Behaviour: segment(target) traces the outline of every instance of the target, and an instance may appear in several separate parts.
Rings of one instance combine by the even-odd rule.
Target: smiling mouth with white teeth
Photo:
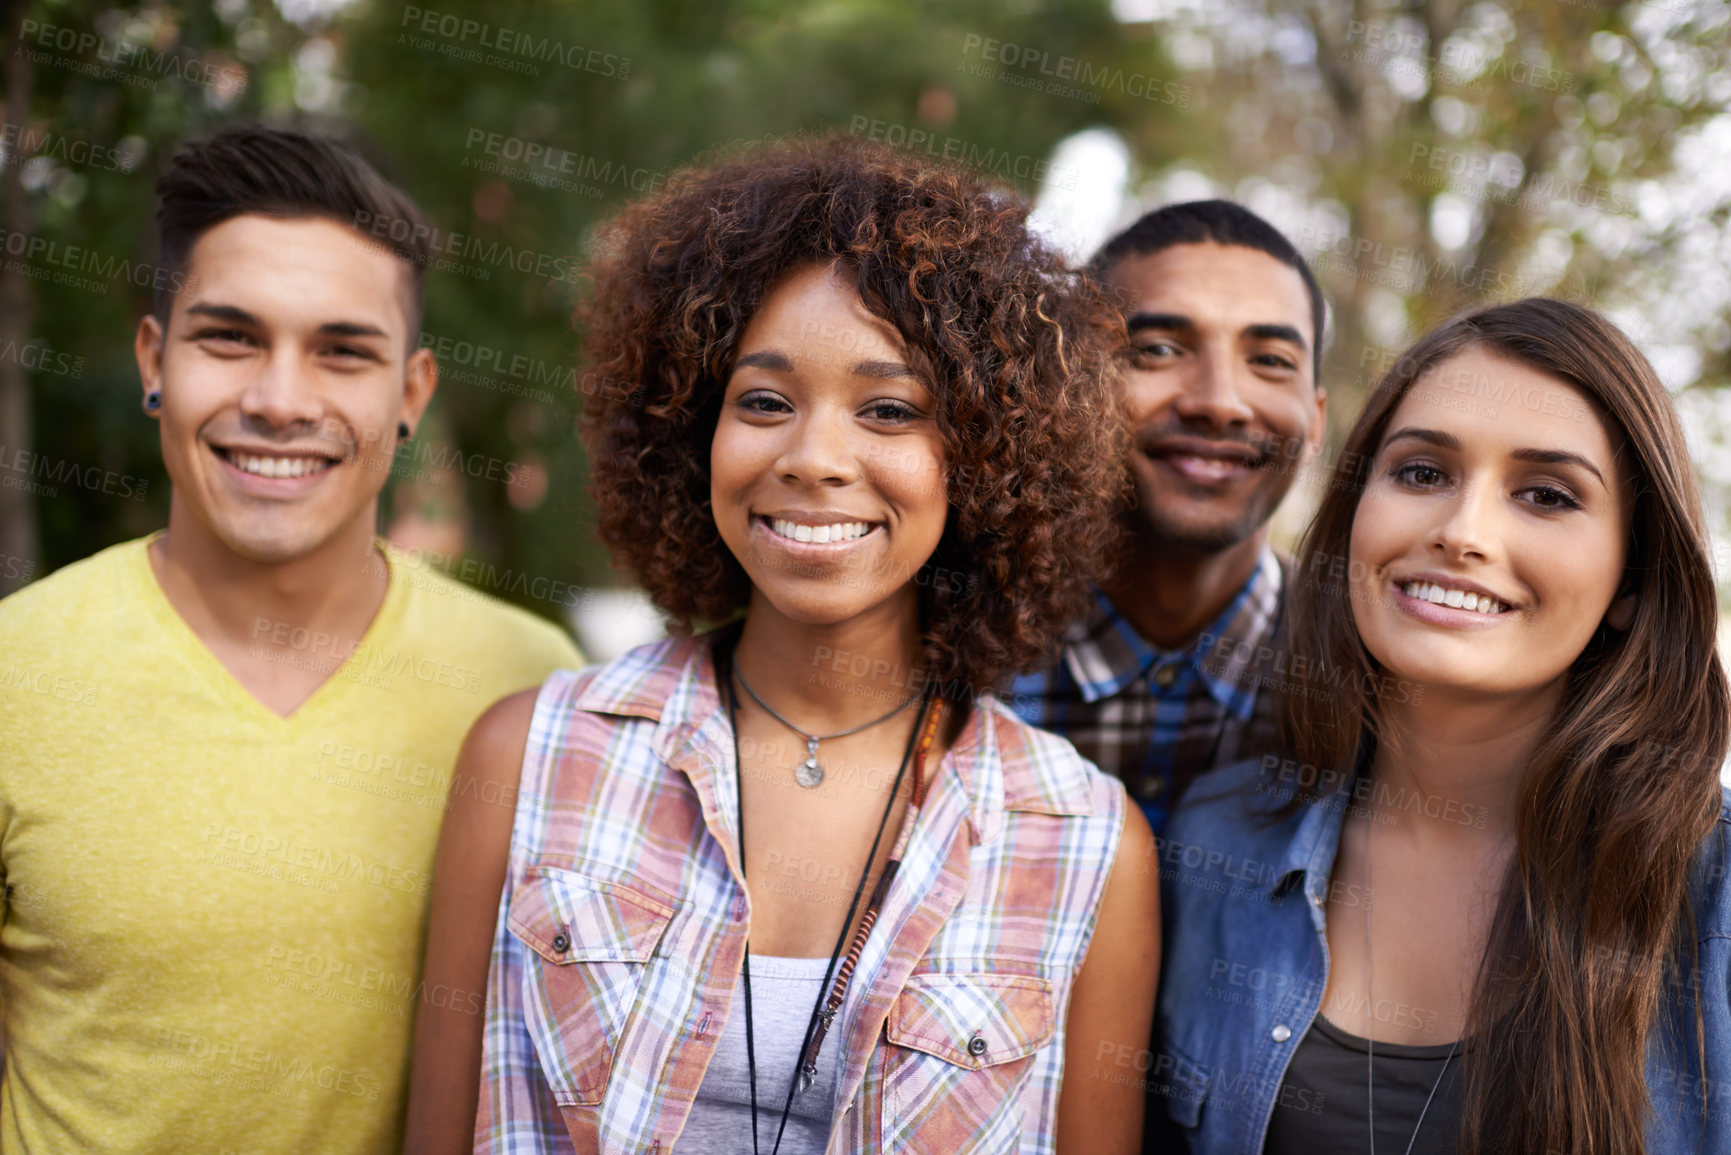
[[[305,455],[283,456],[264,456],[222,449],[216,449],[217,454],[240,471],[260,477],[292,479],[322,473],[338,462],[326,457]]]
[[[794,542],[817,544],[851,541],[864,537],[874,528],[871,523],[859,522],[841,522],[830,525],[805,525],[782,519],[759,518],[777,536]]]
[[[1486,614],[1498,614],[1508,612],[1509,606],[1486,595],[1446,587],[1422,581],[1408,581],[1400,587],[1407,596],[1434,604]]]

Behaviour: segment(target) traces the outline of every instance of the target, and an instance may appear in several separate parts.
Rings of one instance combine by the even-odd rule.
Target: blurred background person
[[[1127,537],[1086,616],[1074,623],[1047,668],[1018,678],[1009,691],[1022,718],[1065,736],[1092,762],[1123,780],[1157,833],[1190,779],[1216,766],[1278,749],[1280,690],[1292,678],[1283,612],[1289,565],[1269,546],[1270,520],[1304,466],[1316,455],[1325,429],[1326,395],[1317,380],[1325,305],[1306,262],[1277,230],[1242,206],[1219,200],[1172,205],[1148,214],[1106,244],[1092,264],[1124,312],[1128,340],[1119,357],[1135,442],[1127,458],[1136,488],[1122,515]]]

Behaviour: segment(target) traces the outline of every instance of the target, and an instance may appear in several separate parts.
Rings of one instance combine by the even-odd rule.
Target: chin
[[[1397,641],[1397,646],[1401,661],[1391,663],[1377,656],[1376,648],[1370,650],[1378,668],[1372,688],[1378,697],[1387,698],[1391,703],[1421,705],[1436,694],[1460,699],[1483,697],[1492,698],[1520,692],[1530,687],[1510,686],[1506,673],[1518,660],[1505,660],[1484,654],[1439,653],[1430,646],[1401,644]]]
[[[1221,516],[1204,516],[1181,518],[1171,516],[1169,503],[1166,512],[1149,516],[1137,515],[1134,520],[1135,529],[1143,536],[1156,543],[1206,551],[1224,550],[1240,543],[1250,537],[1257,528],[1258,522],[1247,513],[1234,513]]]
[[[852,590],[781,590],[760,588],[768,602],[780,616],[788,621],[807,626],[832,626],[849,620],[868,610],[873,604]]]
[[[234,554],[256,564],[277,565],[289,563],[312,553],[328,542],[335,533],[335,529],[322,532],[299,525],[274,526],[255,524],[231,524],[219,527],[217,535],[224,545]]]

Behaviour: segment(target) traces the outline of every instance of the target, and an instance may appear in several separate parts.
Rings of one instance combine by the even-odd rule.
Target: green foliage
[[[1663,273],[1681,232],[1644,226],[1635,199],[1671,170],[1670,141],[1725,107],[1724,5],[1677,11],[1641,5],[1269,1],[1223,6],[1167,1],[1155,20],[1120,22],[1103,0],[620,0],[366,1],[317,17],[259,0],[120,6],[88,0],[35,0],[13,6],[13,34],[24,19],[156,53],[94,76],[99,50],[33,59],[26,128],[118,149],[137,163],[124,172],[11,149],[6,164],[25,167],[32,235],[145,267],[154,259],[150,185],[180,139],[228,121],[253,117],[348,135],[429,211],[453,266],[429,274],[423,337],[440,351],[445,380],[384,501],[385,525],[415,540],[450,540],[492,572],[609,585],[610,568],[594,538],[574,426],[583,398],[571,316],[586,251],[597,223],[692,160],[792,132],[858,131],[1016,176],[1074,131],[1105,125],[1128,141],[1147,203],[1182,169],[1245,197],[1277,189],[1306,228],[1334,309],[1335,337],[1327,365],[1337,421],[1350,415],[1384,348],[1472,301],[1542,289],[1594,300],[1633,284],[1647,300],[1674,290]],[[39,499],[41,573],[166,522],[167,492],[152,425],[141,417],[130,338],[151,294],[121,274],[93,288],[34,280],[33,338],[83,361],[80,372],[31,374],[35,450],[148,481],[144,501],[71,486]],[[557,612],[505,579],[483,584],[544,614]],[[1346,260],[1328,249],[1339,233],[1377,248]],[[244,74],[244,87],[211,82],[209,69]],[[1419,261],[1418,277],[1388,266]]]

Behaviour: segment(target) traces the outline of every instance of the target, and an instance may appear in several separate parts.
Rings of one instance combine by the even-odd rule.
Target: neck
[[[733,661],[755,692],[779,713],[810,733],[826,733],[847,728],[881,715],[924,689],[928,673],[923,667],[917,591],[910,585],[878,606],[846,622],[814,625],[789,619],[754,590]]]
[[[149,554],[153,572],[169,601],[201,638],[243,642],[271,635],[279,627],[324,631],[346,644],[357,643],[383,600],[389,573],[373,545],[374,507],[310,552],[282,563],[253,561],[236,553],[206,529],[176,495],[172,498],[168,533],[154,543]]]
[[[1454,840],[1511,843],[1515,835],[1518,803],[1529,763],[1559,705],[1563,689],[1561,680],[1530,695],[1464,697],[1426,687],[1423,697],[1384,708],[1384,739],[1379,742],[1371,771],[1374,803],[1381,810],[1397,809],[1401,825],[1412,832]]]
[[[1204,551],[1178,543],[1158,543],[1139,533],[1131,533],[1126,553],[1103,588],[1112,602],[1145,640],[1164,649],[1186,649],[1226,608],[1255,572],[1268,536],[1266,524],[1249,537],[1223,550]]]

